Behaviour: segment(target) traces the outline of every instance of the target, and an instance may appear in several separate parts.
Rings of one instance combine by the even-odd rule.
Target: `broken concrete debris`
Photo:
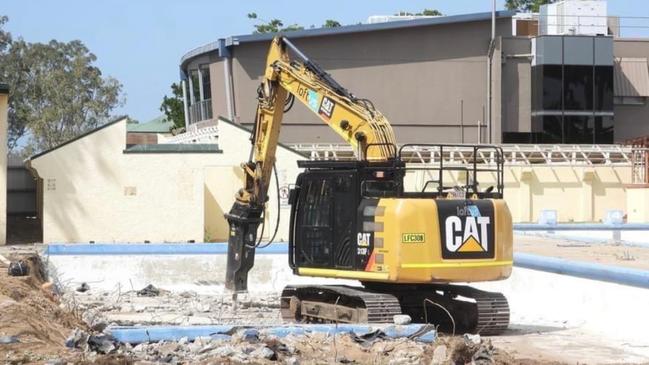
[[[409,315],[405,314],[400,314],[398,315],[394,315],[393,318],[393,323],[396,325],[406,325],[411,323],[412,321],[411,317]]]
[[[18,337],[14,336],[0,336],[0,345],[16,343],[19,342]]]
[[[434,349],[433,353],[433,357],[431,361],[431,365],[437,365],[444,364],[447,360],[448,359],[447,348],[444,344],[439,346]]]
[[[88,284],[84,282],[76,289],[77,292],[84,293],[91,289],[90,288]]]
[[[481,343],[481,339],[479,334],[473,334],[466,333],[463,337],[466,343],[470,345],[478,345]]]
[[[144,288],[138,291],[137,294],[138,296],[149,297],[155,297],[160,295],[160,289],[156,288],[154,285],[150,284]]]
[[[75,348],[87,351],[93,351],[102,354],[108,354],[113,352],[118,347],[118,343],[110,334],[102,333],[94,335],[91,335],[80,329],[75,329],[66,340],[65,345],[69,348]]]
[[[18,260],[10,263],[8,269],[8,274],[11,276],[27,276],[29,273],[29,266],[27,262],[23,260]]]

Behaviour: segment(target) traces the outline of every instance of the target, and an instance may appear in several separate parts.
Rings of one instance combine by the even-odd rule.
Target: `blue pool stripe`
[[[324,333],[331,334],[354,333],[361,336],[380,328],[389,338],[407,338],[422,330],[424,325],[420,324],[412,324],[401,326],[390,325],[384,326],[372,326],[365,324],[343,324],[339,325],[325,324],[309,324],[305,325],[255,326],[211,325],[183,326],[159,326],[109,327],[109,331],[115,339],[123,343],[137,344],[141,343],[165,341],[176,341],[184,337],[191,341],[198,337],[209,336],[215,338],[230,339],[230,335],[237,329],[247,329],[247,331],[263,332],[278,337],[285,337],[291,334],[298,335],[313,333]],[[430,343],[435,341],[437,332],[433,329],[413,338],[418,341]]]
[[[87,244],[48,244],[44,254],[48,255],[154,255],[221,255],[227,253],[227,243],[174,243],[152,244],[135,243],[119,244]],[[288,250],[287,243],[272,243],[269,247],[257,249],[258,254],[287,254]]]
[[[564,259],[545,256],[522,253],[514,253],[514,265],[518,267],[559,274],[578,277],[587,279],[596,280],[649,289],[649,271],[637,269],[587,262],[573,261]]]
[[[630,223],[617,225],[609,224],[600,224],[578,223],[574,224],[566,223],[554,225],[517,223],[513,227],[515,231],[649,231],[649,224],[641,223]]]

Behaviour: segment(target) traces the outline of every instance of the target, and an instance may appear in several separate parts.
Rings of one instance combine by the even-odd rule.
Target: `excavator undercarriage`
[[[407,314],[417,323],[434,323],[442,331],[457,333],[477,333],[485,335],[499,334],[508,327],[510,315],[507,301],[503,294],[484,291],[462,285],[390,285],[371,283],[366,283],[366,288],[358,287],[330,285],[322,286],[311,285],[301,286],[286,286],[281,295],[281,308],[282,318],[287,322],[310,323],[392,323],[394,315]]]

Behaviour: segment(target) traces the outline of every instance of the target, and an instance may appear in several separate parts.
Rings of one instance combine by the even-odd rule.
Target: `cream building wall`
[[[219,146],[223,153],[125,153],[126,118],[42,155],[34,157],[30,162],[32,169],[42,181],[42,218],[44,242],[141,242],[145,240],[153,242],[167,242],[216,240],[221,241],[227,239],[227,223],[222,215],[231,207],[235,191],[241,186],[238,165],[249,157],[249,132],[226,122],[219,123],[221,136]],[[281,147],[278,151],[278,170],[284,185],[287,176],[293,177],[297,172],[296,162],[300,155]],[[267,221],[273,222],[265,232],[271,231],[277,216],[276,204],[269,204]],[[282,226],[277,239],[287,239],[287,224]],[[279,209],[283,222],[288,220],[288,208],[284,207]],[[275,187],[271,186],[271,202],[276,202]]]

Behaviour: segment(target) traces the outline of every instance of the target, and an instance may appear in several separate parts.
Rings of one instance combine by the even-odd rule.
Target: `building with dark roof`
[[[172,135],[171,130],[174,126],[173,122],[167,120],[165,116],[162,115],[147,122],[141,123],[128,123],[127,128],[127,145],[155,144],[159,143],[158,138],[159,135],[168,136]]]
[[[648,73],[649,39],[620,39],[617,18],[608,18],[607,34],[538,34],[538,19],[501,11],[495,16],[495,39],[491,38],[491,12],[297,31],[285,33],[304,53],[317,62],[338,81],[356,95],[369,99],[387,116],[394,128],[399,142],[530,143],[609,144],[649,133]],[[256,90],[264,70],[264,63],[269,42],[275,34],[253,34],[227,37],[189,51],[181,60],[181,78],[184,84],[187,121],[190,124],[223,116],[245,126],[253,123],[256,106]],[[280,139],[289,143],[340,143],[339,138],[305,107],[297,104],[286,116]]]

